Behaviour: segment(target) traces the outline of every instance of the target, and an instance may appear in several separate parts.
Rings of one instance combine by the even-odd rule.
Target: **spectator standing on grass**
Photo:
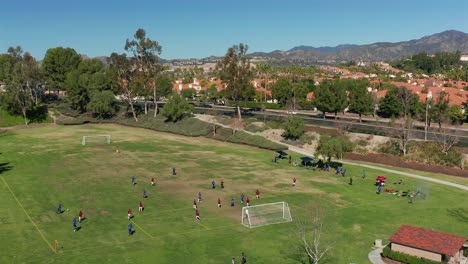
[[[338,167],[336,167],[335,172],[335,174],[339,174],[340,172],[340,168]]]
[[[246,257],[244,253],[242,253],[241,260],[241,264],[243,264],[247,263]]]
[[[353,181],[352,177],[350,177],[349,184],[349,185],[353,185]]]
[[[221,188],[224,188],[224,180],[221,180]]]
[[[345,177],[346,173],[346,169],[343,169],[341,172],[342,177]]]
[[[365,177],[366,179],[366,172],[364,168],[362,175],[363,180]]]
[[[382,188],[379,184],[377,191],[377,194],[380,194],[382,190]]]
[[[176,169],[174,166],[172,169],[172,174],[175,175],[176,175]]]

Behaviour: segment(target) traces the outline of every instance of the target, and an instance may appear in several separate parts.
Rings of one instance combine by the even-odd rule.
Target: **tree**
[[[325,242],[321,235],[324,233],[324,223],[326,223],[326,216],[325,211],[322,206],[317,204],[311,207],[307,212],[308,213],[305,218],[301,219],[299,218],[296,222],[297,229],[296,233],[301,242],[300,242],[305,253],[307,257],[309,263],[320,264],[325,257],[327,253],[333,248]]]
[[[34,90],[42,83],[38,62],[27,52],[23,54],[21,48],[17,47],[16,49],[12,48],[9,49],[10,55],[15,61],[11,73],[9,81],[6,87],[6,91],[2,97],[2,101],[5,105],[8,111],[13,114],[21,114],[24,119],[25,125],[29,125],[28,114],[35,102]]]
[[[181,98],[182,96],[183,98],[192,100],[197,93],[195,89],[191,88],[187,88],[189,89],[184,89],[180,91]]]
[[[106,90],[104,91],[94,91],[91,97],[91,99],[87,107],[90,110],[96,115],[99,117],[103,118],[111,116],[116,112],[115,99],[115,97],[112,91]]]
[[[299,138],[303,135],[304,131],[304,122],[300,117],[294,116],[289,116],[286,121],[285,128],[285,130],[282,136],[287,139],[291,139],[295,140]]]
[[[82,60],[77,68],[67,74],[66,81],[68,93],[67,99],[74,109],[79,109],[82,113],[87,110],[87,106],[91,99],[93,93],[99,91],[110,90],[112,85],[111,80],[110,72],[107,70],[102,62],[96,59],[92,59],[88,60]]]
[[[241,43],[239,45],[235,45],[229,48],[223,59],[217,63],[216,68],[219,76],[223,83],[227,85],[225,93],[236,103],[239,121],[241,119],[241,114],[239,102],[254,95],[255,91],[251,84],[251,80],[253,76],[250,65],[250,61],[247,55],[248,46]]]
[[[442,123],[447,117],[448,112],[449,108],[449,97],[448,99],[449,94],[445,91],[441,91],[435,100],[431,100],[430,110],[429,114],[430,118],[430,120],[438,124],[440,129],[442,127]]]
[[[166,117],[168,121],[176,122],[177,121],[183,118],[186,114],[191,112],[193,108],[190,104],[188,104],[187,100],[176,93],[173,93],[166,104],[164,106],[162,111],[162,115]]]
[[[342,159],[342,158],[345,153],[352,152],[354,148],[354,144],[345,136],[333,137],[326,135],[321,135],[315,154],[317,156],[321,156],[325,158],[329,161],[331,161],[331,158],[334,157],[338,159]]]
[[[291,99],[293,96],[293,91],[292,84],[290,80],[284,77],[280,77],[275,83],[271,85],[272,97],[276,99],[280,105],[284,106],[288,103],[289,103]]]
[[[164,97],[166,97],[172,93],[173,83],[171,78],[166,74],[162,72],[161,72],[156,75],[156,82],[158,86],[158,92],[159,98]]]
[[[455,106],[450,106],[448,110],[447,115],[449,119],[451,124],[457,125],[461,125],[467,117],[466,112],[462,111],[462,107],[458,105],[453,105]]]
[[[332,84],[329,80],[324,80],[317,88],[314,95],[313,104],[317,109],[323,113],[323,118],[325,119],[326,112],[332,112],[334,109],[333,104],[334,106],[334,96],[331,89],[332,89]]]
[[[433,134],[435,138],[435,141],[440,150],[443,154],[448,155],[449,152],[452,148],[459,140],[459,136],[455,134],[453,134],[447,126],[446,124],[442,124],[444,125],[440,127],[438,132]]]
[[[423,105],[419,102],[418,97],[405,87],[400,87],[398,88],[389,90],[385,96],[385,97],[380,100],[379,109],[379,115],[387,118],[392,117],[397,118],[403,115],[410,115],[414,117],[420,115],[425,111],[421,110],[424,109]]]
[[[120,55],[116,53],[112,53],[110,57],[110,61],[111,67],[115,74],[115,77],[117,82],[117,86],[122,93],[121,96],[124,102],[130,106],[132,114],[136,122],[138,122],[138,120],[133,103],[133,97],[135,96],[135,92],[133,88],[130,84],[133,78],[133,71],[130,63],[125,54]]]
[[[259,77],[263,80],[264,80],[264,85],[261,85],[267,90],[269,90],[269,81],[271,77],[271,75],[273,71],[271,64],[270,64],[261,63],[257,64],[255,69],[258,76]],[[265,92],[264,96],[265,94],[265,102],[267,101],[266,94]]]
[[[319,87],[316,90],[313,103],[317,109],[323,112],[325,119],[325,112],[335,112],[335,120],[337,117],[337,113],[342,111],[346,108],[347,102],[347,97],[346,84],[344,81],[336,80],[332,82],[327,80],[321,83]]]
[[[157,90],[156,76],[158,72],[162,71],[163,67],[159,62],[159,56],[162,52],[162,48],[157,41],[152,40],[146,36],[146,31],[143,29],[138,29],[134,35],[134,39],[132,40],[126,39],[125,50],[132,53],[134,57],[134,69],[137,74],[143,75],[143,87],[146,88],[147,86],[152,87],[153,93],[153,97],[155,108],[154,117],[156,117],[158,110],[156,88]]]
[[[367,114],[371,113],[374,109],[374,101],[372,95],[372,94],[367,91],[367,87],[364,85],[359,85],[358,83],[358,85],[354,87],[350,91],[349,97],[350,101],[349,100],[350,106],[350,111],[359,114],[359,122],[362,122],[362,114]]]
[[[42,63],[42,67],[41,68],[47,81],[47,86],[51,88],[59,87],[58,88],[66,89],[66,75],[77,68],[81,60],[81,57],[74,49],[70,48],[56,47],[58,48],[52,48],[47,50],[45,57]]]

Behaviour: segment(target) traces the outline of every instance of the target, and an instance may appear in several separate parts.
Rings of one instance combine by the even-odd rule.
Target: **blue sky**
[[[223,55],[228,47],[240,42],[248,44],[251,52],[260,51],[287,50],[297,45],[322,46],[334,46],[340,44],[363,44],[381,41],[397,41],[413,39],[450,29],[468,32],[468,0],[429,0],[425,1],[399,0],[351,0],[343,1],[289,0],[285,1],[243,0],[230,1],[218,0],[169,0],[165,1],[151,0],[120,1],[94,0],[61,1],[51,0],[0,0],[0,53],[4,53],[9,46],[19,45],[41,60],[48,48],[60,46],[75,48],[77,52],[91,56],[108,55],[113,52],[122,53],[125,40],[132,37],[137,28],[144,28],[150,38],[157,40],[163,47],[162,57],[166,59],[200,57],[212,55]]]

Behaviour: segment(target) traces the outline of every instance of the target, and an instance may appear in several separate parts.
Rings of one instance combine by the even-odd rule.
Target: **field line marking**
[[[201,220],[197,220],[197,223],[202,226],[206,229],[208,229],[209,231],[210,228],[204,225],[199,221]]]
[[[135,222],[132,220],[130,221],[134,224],[147,235],[151,238],[155,238],[153,236],[146,231],[140,226]]]
[[[16,196],[13,192],[8,184],[4,179],[3,176],[0,176],[0,177],[7,188],[18,204],[22,209],[28,218],[31,223],[32,223],[39,233],[42,238],[46,243],[52,251],[52,252],[56,253],[53,247],[52,246],[47,240],[43,234],[35,223],[25,209]]]
[[[147,239],[141,239],[137,240],[127,241],[106,244],[100,245],[93,247],[86,247],[62,251],[62,253],[74,252],[78,251],[82,251],[96,249],[105,247],[109,247],[118,245],[122,245],[134,243],[142,241],[147,241]],[[167,234],[160,236],[151,237],[151,239],[160,239],[169,237],[174,236],[186,235],[198,232],[202,232],[203,230],[198,229],[194,229],[189,231],[180,233],[171,234]],[[235,226],[240,226],[240,224],[232,224],[228,225],[220,226],[212,228],[208,228],[208,230],[214,230],[232,227]]]

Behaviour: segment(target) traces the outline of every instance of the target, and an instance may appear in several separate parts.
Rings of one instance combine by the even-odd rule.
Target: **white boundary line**
[[[56,253],[54,249],[50,243],[47,240],[36,224],[32,219],[25,209],[16,196],[11,189],[8,184],[3,177],[4,176],[0,176],[0,177],[5,185],[8,189],[12,196],[13,196],[17,203],[22,209],[28,218],[29,220],[34,226],[42,238],[46,243],[52,251],[52,252]]]

